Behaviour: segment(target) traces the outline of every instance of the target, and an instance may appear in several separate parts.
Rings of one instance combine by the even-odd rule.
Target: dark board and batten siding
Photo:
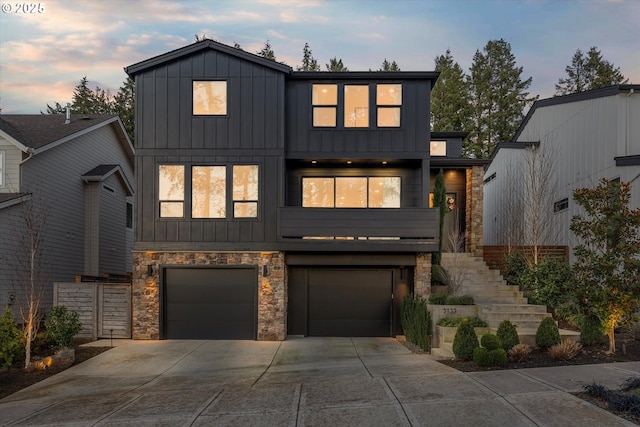
[[[403,80],[399,78],[393,81],[351,80],[323,80],[316,83],[363,84],[388,83],[401,83],[403,94],[401,113],[401,126],[397,128],[375,128],[375,97],[370,95],[370,128],[344,128],[339,125],[335,128],[312,128],[312,118],[311,86],[315,82],[306,80],[295,80],[287,83],[287,115],[286,119],[287,141],[287,158],[338,158],[342,157],[371,158],[387,157],[394,158],[423,158],[429,154],[429,97],[431,86],[431,80]],[[338,125],[345,112],[339,96],[337,111]]]
[[[206,49],[136,74],[136,91],[141,107],[137,109],[137,155],[136,166],[138,171],[137,206],[140,213],[137,217],[136,242],[159,242],[184,243],[184,249],[192,248],[189,242],[201,242],[201,249],[206,249],[208,244],[276,241],[277,206],[282,202],[282,165],[284,153],[284,112],[285,74],[277,70],[211,49]],[[260,193],[258,219],[232,219],[229,211],[226,220],[193,220],[189,218],[190,206],[190,193],[185,191],[185,219],[160,219],[158,214],[157,187],[158,164],[184,164],[188,170],[193,165],[214,165],[257,164],[260,168]],[[199,80],[227,80],[227,116],[193,116],[192,111],[192,81]]]

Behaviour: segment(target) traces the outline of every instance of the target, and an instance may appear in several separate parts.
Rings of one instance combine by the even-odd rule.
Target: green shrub
[[[571,269],[568,263],[557,258],[547,257],[530,268],[523,271],[520,277],[520,288],[528,290],[527,296],[530,303],[552,306],[554,309],[564,304],[570,294]]]
[[[583,344],[588,345],[596,344],[601,342],[603,338],[602,326],[600,320],[595,316],[587,316],[589,317],[584,317],[580,323],[580,340]]]
[[[482,347],[477,347],[473,353],[473,360],[476,365],[482,367],[486,367],[497,366],[501,367],[506,365],[507,361],[507,354],[505,350],[501,348],[497,348],[492,350]]]
[[[11,311],[7,310],[0,318],[0,369],[11,366],[14,359],[23,351],[21,339],[25,336],[15,323]]]
[[[73,337],[83,329],[77,313],[72,311],[68,311],[66,307],[62,306],[54,306],[51,311],[49,319],[45,321],[46,336],[52,340],[57,348],[73,347]]]
[[[555,322],[552,317],[545,317],[539,326],[536,332],[535,340],[537,346],[546,348],[560,343],[560,337],[558,328]]]
[[[431,321],[431,315],[427,308],[426,300],[421,296],[414,297],[410,295],[404,298],[401,308],[401,322],[405,337],[408,341],[416,345],[425,351],[429,351],[430,347]]]
[[[429,304],[438,305],[445,305],[448,295],[443,293],[434,293],[436,294],[431,294],[429,297]]]
[[[506,351],[510,350],[512,348],[520,342],[516,327],[509,320],[505,320],[500,323],[496,333],[502,344],[502,348]]]
[[[523,254],[518,252],[513,253],[504,255],[503,259],[505,270],[504,278],[510,286],[511,285],[520,286],[520,277],[524,271],[528,269],[528,266],[525,258]]]
[[[437,264],[432,264],[431,271],[431,280],[432,284],[436,284],[443,285],[446,283],[447,279],[447,275],[446,271],[441,265]]]
[[[473,305],[474,301],[472,296],[466,295],[458,296],[448,295],[446,299],[444,304],[447,305]]]
[[[472,360],[474,351],[479,345],[478,338],[472,325],[469,321],[463,321],[458,328],[455,335],[453,343],[453,351],[456,357],[465,360]]]
[[[437,325],[447,327],[456,327],[460,326],[463,321],[466,321],[470,323],[472,327],[487,327],[487,323],[481,319],[477,317],[444,317],[438,321]]]
[[[493,350],[498,349],[502,347],[502,344],[499,338],[495,335],[490,334],[486,334],[481,337],[481,343],[480,341],[481,346],[485,348],[490,351]]]

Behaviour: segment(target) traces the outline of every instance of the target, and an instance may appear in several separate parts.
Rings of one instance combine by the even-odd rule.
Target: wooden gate
[[[54,283],[54,305],[66,306],[68,310],[78,312],[83,329],[77,336],[94,339],[101,338],[131,338],[131,283],[113,283],[77,282],[75,283]]]

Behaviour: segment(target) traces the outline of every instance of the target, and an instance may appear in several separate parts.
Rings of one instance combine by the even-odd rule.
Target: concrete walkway
[[[582,366],[462,373],[422,355],[413,354],[393,338],[294,338],[281,342],[234,341],[119,341],[117,347],[0,401],[0,425],[39,426],[313,426],[582,426],[630,426],[634,425],[569,394],[594,381],[615,389],[627,378],[640,375],[640,362]]]

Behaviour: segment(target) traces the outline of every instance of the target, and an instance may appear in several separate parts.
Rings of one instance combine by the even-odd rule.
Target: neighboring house
[[[536,101],[520,126],[512,142],[498,144],[485,174],[484,185],[484,245],[531,244],[523,213],[531,203],[525,199],[521,207],[509,196],[522,190],[522,185],[527,178],[533,152],[538,154],[538,160],[545,157],[552,160],[549,174],[544,174],[546,180],[555,186],[552,195],[543,201],[542,217],[549,225],[549,237],[544,243],[550,245],[566,245],[572,248],[578,243],[569,228],[572,216],[584,213],[575,203],[572,196],[575,189],[596,187],[601,178],[616,179],[631,183],[631,208],[640,208],[640,92],[640,85],[619,85],[590,91]],[[521,222],[525,229],[513,234],[513,226]],[[512,238],[517,234],[524,236],[519,239]]]
[[[136,83],[136,219],[133,284],[133,337],[138,339],[197,338],[281,340],[290,335],[337,336],[393,336],[401,332],[399,309],[403,296],[430,293],[431,254],[438,246],[438,211],[429,207],[431,173],[429,116],[430,92],[439,74],[435,72],[295,72],[288,66],[207,39],[130,66],[125,70]],[[455,192],[468,201],[481,200],[482,167],[474,169],[476,185],[472,186],[472,167],[456,160],[461,135],[442,134],[437,140],[452,145],[442,157],[442,167],[458,165],[465,175]],[[469,231],[469,247],[481,250],[481,215],[474,234]]]
[[[0,307],[11,307],[17,316],[17,305],[13,298],[20,298],[20,287],[15,281],[23,272],[18,264],[21,254],[28,249],[20,242],[19,235],[25,232],[24,219],[29,216],[26,207],[32,207],[36,213],[44,211],[46,223],[45,231],[38,237],[43,241],[41,277],[48,283],[74,281],[76,275],[130,274],[132,264],[133,222],[134,150],[119,118],[111,115],[69,115],[67,121],[65,115],[15,115],[1,114],[0,122]],[[53,304],[52,286],[47,285],[42,303],[45,311]]]

